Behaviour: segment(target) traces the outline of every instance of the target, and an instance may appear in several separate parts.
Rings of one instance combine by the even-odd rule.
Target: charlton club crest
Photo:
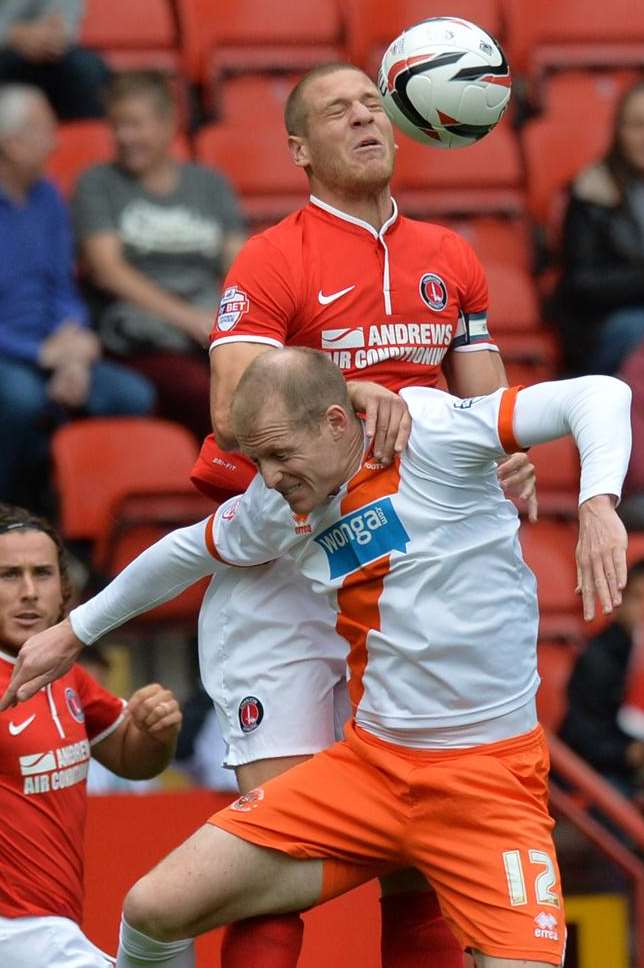
[[[419,289],[420,295],[424,303],[432,310],[436,312],[440,312],[446,308],[448,300],[447,288],[442,278],[438,275],[434,273],[426,273],[420,278]]]
[[[253,696],[247,696],[240,703],[238,712],[240,725],[242,732],[247,733],[254,731],[261,723],[264,715],[263,706],[259,699]]]

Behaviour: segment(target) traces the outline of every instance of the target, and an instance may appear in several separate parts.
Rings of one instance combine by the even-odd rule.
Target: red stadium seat
[[[229,177],[240,197],[246,214],[251,222],[266,224],[278,220],[306,202],[308,195],[308,185],[303,171],[292,163],[289,156],[285,135],[271,127],[267,129],[262,125],[254,127],[223,123],[204,127],[198,133],[195,140],[196,160],[221,170]]]
[[[537,711],[539,720],[546,730],[556,733],[565,715],[568,703],[567,698],[567,685],[579,652],[578,648],[570,642],[546,639],[539,641],[537,649],[538,666],[541,682],[537,695]]]
[[[504,357],[503,360],[508,380],[509,386],[529,386],[541,382],[555,378],[557,372],[548,363],[542,362],[533,363],[510,359]],[[493,321],[491,324],[493,332]]]
[[[616,0],[612,4],[590,3],[585,0],[541,0],[538,11],[524,0],[502,0],[507,28],[508,53],[515,70],[532,75],[537,81],[546,72],[553,69],[579,67],[595,67],[640,66],[642,61],[642,44],[644,40],[644,8],[631,0]]]
[[[57,133],[57,145],[47,164],[47,174],[57,185],[63,194],[67,195],[71,194],[77,179],[87,167],[110,161],[114,156],[113,140],[110,127],[106,122],[95,120],[60,123]],[[185,161],[191,157],[191,150],[185,135],[179,133],[172,146],[172,153],[178,160]]]
[[[576,529],[572,524],[549,521],[541,521],[536,524],[523,523],[521,527],[520,537],[526,562],[535,574],[537,579],[540,613],[540,636],[576,638],[582,633],[583,624],[580,599],[575,595],[576,579],[575,550],[576,546]]]
[[[529,271],[533,261],[532,244],[529,227],[526,219],[521,217],[507,218],[496,216],[475,216],[467,219],[457,219],[445,220],[447,225],[463,237],[471,244],[484,266],[492,263],[509,264]]]
[[[638,72],[631,70],[563,70],[548,75],[540,89],[540,99],[538,105],[543,114],[551,118],[565,119],[572,124],[578,124],[580,109],[585,112],[593,112],[599,125],[604,124],[610,129],[616,104],[620,97],[639,77]]]
[[[189,474],[198,452],[197,442],[189,432],[177,424],[150,418],[122,418],[81,419],[56,431],[51,442],[62,534],[66,540],[90,540],[94,546],[94,566],[105,578],[114,575],[145,548],[177,526],[192,523],[206,516],[212,509],[212,503],[193,488],[189,481]],[[194,621],[204,588],[202,583],[189,589],[176,599],[146,614],[145,621]]]
[[[534,331],[538,330],[540,318],[536,290],[533,278],[525,268],[508,263],[489,262],[485,267],[488,281],[489,293],[489,316],[495,337],[504,333]]]
[[[599,159],[608,147],[611,135],[611,115],[598,119],[593,104],[582,103],[578,107],[577,116],[574,123],[565,118],[544,116],[526,123],[521,136],[524,150],[527,180],[527,197],[529,210],[534,219],[548,230],[552,237],[557,237],[565,206],[565,191],[568,184],[582,168]]]
[[[523,173],[518,144],[510,123],[506,119],[489,136],[465,150],[432,149],[397,133],[398,151],[393,185],[402,211],[418,217],[500,213],[507,215],[517,215],[523,211],[522,177]]]
[[[183,50],[184,69],[193,82],[208,83],[222,73],[241,73],[265,70],[305,70],[319,63],[343,59],[342,26],[338,3],[334,0],[318,0],[314,3],[295,4],[288,0],[217,0],[178,0],[177,6]]]
[[[284,129],[284,108],[289,94],[301,75],[285,75],[269,73],[233,76],[223,79],[217,90],[217,114],[222,121],[232,124],[247,124],[255,127],[258,123],[272,128],[277,137]]]
[[[120,69],[151,67],[176,72],[179,66],[178,41],[172,7],[170,0],[111,0],[107,3],[103,0],[86,0],[86,11],[81,30],[81,43],[85,46],[99,50],[113,68]]]
[[[512,333],[502,332],[497,340],[504,360],[525,364],[544,366],[548,368],[550,372],[557,372],[560,353],[559,347],[555,338],[550,331],[543,329],[534,332]],[[493,319],[491,325],[493,330],[494,324]]]
[[[110,127],[106,122],[95,120],[60,123],[57,133],[57,146],[47,163],[47,174],[57,185],[64,195],[70,194],[79,175],[88,167],[109,161],[113,156],[113,141]]]
[[[350,60],[364,68],[371,76],[375,76],[383,52],[402,30],[428,18],[448,15],[472,21],[500,39],[502,25],[497,0],[455,0],[447,6],[435,0],[399,0],[395,3],[383,3],[379,0],[349,0],[345,8],[348,36],[347,46]]]

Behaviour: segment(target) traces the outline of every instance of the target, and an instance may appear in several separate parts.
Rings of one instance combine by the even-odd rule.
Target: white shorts
[[[213,701],[227,749],[225,764],[232,767],[267,758],[313,754],[331,745],[340,735],[350,712],[346,683],[347,642],[335,632],[335,616],[325,597],[314,593],[287,558],[265,565],[249,568],[233,568],[213,579],[205,595],[199,618],[199,654],[201,679]]]
[[[78,924],[68,918],[52,916],[32,916],[15,918],[0,917],[0,963],[3,968],[66,968],[110,968],[116,962],[90,942],[82,932]]]

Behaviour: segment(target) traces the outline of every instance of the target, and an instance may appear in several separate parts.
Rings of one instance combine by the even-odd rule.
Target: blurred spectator
[[[637,633],[644,623],[644,559],[631,566],[622,604],[616,612],[616,620],[591,640],[577,661],[568,685],[568,710],[560,731],[561,738],[623,794],[631,799],[644,789],[644,737],[624,728],[634,717],[624,717],[626,700],[638,684],[631,681],[640,668],[635,661],[639,644]]]
[[[103,116],[102,93],[109,76],[108,68],[95,52],[77,46],[79,24],[84,12],[84,0],[3,0],[0,4],[0,82],[12,81],[36,85],[46,93],[60,118],[66,120]]]
[[[195,783],[201,786],[222,791],[239,791],[234,770],[223,766],[227,753],[226,744],[219,726],[211,698],[201,686],[184,704],[182,728],[179,735],[175,756],[175,765],[189,774]]]
[[[19,85],[0,86],[0,413],[0,500],[12,499],[19,470],[47,456],[47,431],[73,414],[102,415],[147,413],[154,405],[154,390],[144,378],[118,365],[99,360],[99,342],[87,325],[86,311],[73,284],[72,242],[66,210],[56,188],[41,176],[55,139],[55,118],[43,94],[35,88]]]
[[[644,82],[639,82],[625,94],[617,109],[611,147],[600,162],[582,171],[573,183],[563,230],[563,271],[555,302],[555,314],[559,319],[566,363],[571,372],[615,373],[628,353],[635,349],[644,336]]]
[[[204,348],[219,299],[219,282],[243,241],[243,226],[235,196],[223,176],[201,165],[178,162],[171,153],[177,126],[175,105],[167,79],[156,71],[126,72],[114,78],[108,93],[108,115],[114,131],[116,154],[114,162],[92,168],[80,177],[72,204],[75,231],[86,271],[97,290],[95,307],[100,336],[106,349],[150,378],[157,388],[161,415],[185,424],[201,439],[210,432],[209,403],[209,363]]]

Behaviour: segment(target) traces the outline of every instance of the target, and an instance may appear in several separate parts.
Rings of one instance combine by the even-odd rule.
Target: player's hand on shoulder
[[[153,683],[140,688],[133,694],[128,703],[127,710],[128,714],[137,728],[163,744],[175,740],[182,722],[182,715],[179,703],[171,691],[157,683]]]
[[[611,495],[597,495],[579,506],[579,535],[576,553],[577,575],[577,592],[582,598],[584,620],[591,621],[595,614],[595,594],[598,597],[603,613],[608,614],[621,604],[622,599],[621,592],[627,581],[626,549],[628,540],[625,528],[615,509],[616,499]]]
[[[388,464],[405,449],[411,430],[411,419],[406,403],[399,395],[377,384],[366,381],[348,381],[347,386],[351,403],[356,411],[365,414],[366,435],[372,443],[372,454],[377,461]]]
[[[32,636],[23,644],[17,658],[10,683],[0,702],[0,711],[29,699],[43,687],[59,678],[67,672],[76,660],[83,647],[83,643],[75,635],[68,618]]]
[[[519,499],[526,502],[529,522],[535,523],[538,518],[538,508],[535,469],[527,454],[523,452],[517,452],[499,463],[497,470],[497,476],[500,484],[506,494],[514,499]]]

